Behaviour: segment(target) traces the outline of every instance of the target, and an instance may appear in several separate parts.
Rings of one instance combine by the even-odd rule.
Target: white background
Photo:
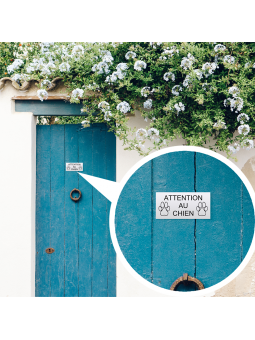
[[[87,339],[179,339],[251,339],[254,335],[254,299],[168,299],[164,298],[122,299],[39,299],[19,298],[5,299],[1,298],[0,318],[1,322],[0,334],[3,339]],[[73,3],[68,1],[56,2],[47,0],[41,3],[30,1],[1,2],[1,41],[147,41],[254,41],[254,6],[251,1],[233,2],[214,1],[213,3],[201,1],[193,1],[169,2],[131,1],[127,3],[116,1],[81,2]],[[5,145],[10,142],[9,130],[4,131]],[[2,256],[8,256],[12,260],[11,249]],[[0,272],[0,280],[6,280],[5,276]],[[20,169],[17,165],[17,176]],[[23,273],[19,273],[21,281]],[[4,190],[1,195],[8,193]],[[15,210],[11,214],[18,214]],[[132,158],[132,153],[127,158]]]

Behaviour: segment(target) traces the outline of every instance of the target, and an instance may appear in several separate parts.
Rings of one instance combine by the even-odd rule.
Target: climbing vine
[[[136,150],[143,156],[153,149],[159,149],[176,138],[183,137],[188,145],[201,146],[226,151],[229,157],[243,148],[250,149],[254,147],[253,140],[255,133],[255,63],[254,44],[229,42],[221,43],[178,43],[144,42],[138,43],[127,42],[123,43],[18,43],[13,45],[13,59],[9,54],[4,65],[0,56],[1,76],[4,70],[20,87],[26,81],[33,79],[38,82],[38,96],[42,101],[47,99],[53,80],[57,77],[61,77],[68,91],[68,100],[72,103],[83,103],[83,118],[74,118],[76,122],[81,121],[84,128],[96,122],[104,122],[123,142],[128,150]],[[141,112],[147,127],[131,130],[128,124],[129,117],[137,110]],[[59,117],[56,123],[66,123],[69,118]],[[149,140],[153,143],[149,148],[145,147],[145,140]]]

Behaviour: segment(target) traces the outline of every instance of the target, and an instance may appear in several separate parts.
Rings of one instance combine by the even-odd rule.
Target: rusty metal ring
[[[191,282],[195,283],[198,289],[199,290],[205,289],[204,288],[204,286],[201,281],[196,278],[187,275],[189,274],[185,273],[181,278],[180,276],[177,280],[176,279],[172,285],[171,284],[170,290],[174,291],[180,283],[185,282]]]
[[[73,189],[70,193],[70,198],[75,202],[77,202],[81,197],[81,191],[80,190],[75,188],[76,189]],[[78,192],[79,194],[79,196],[77,197],[72,197],[73,192]]]

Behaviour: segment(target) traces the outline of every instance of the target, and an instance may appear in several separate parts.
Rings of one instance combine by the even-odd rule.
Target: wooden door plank
[[[36,164],[36,170],[37,174],[36,181],[36,281],[35,285],[36,289],[35,295],[39,297],[43,296],[45,297],[50,296],[51,259],[51,256],[44,251],[51,246],[51,239],[50,220],[51,216],[50,197],[50,160],[51,138],[51,131],[50,126],[36,126],[37,137]]]
[[[106,149],[105,147],[106,157],[106,179],[113,181],[116,181],[116,138],[113,132],[106,132],[106,137],[105,141]],[[108,221],[108,229],[107,233],[108,237],[108,290],[108,297],[116,297],[116,254],[112,242],[110,234],[109,223]],[[111,206],[111,202],[107,200],[107,218],[109,222],[109,215]]]
[[[78,188],[78,173],[71,171],[65,171],[65,296],[70,297],[74,297],[78,296],[78,283],[79,279],[78,262],[78,251],[79,253],[78,235],[79,231],[78,230],[78,204],[70,199],[70,193],[74,188]],[[65,163],[69,162],[74,163],[78,162],[78,135],[77,131],[78,129],[77,125],[73,125],[65,125]]]
[[[92,296],[106,297],[108,295],[107,288],[107,256],[108,248],[107,244],[108,238],[107,199],[103,195],[93,188],[93,252],[93,264],[92,287]],[[93,129],[93,137],[92,144],[93,160],[92,167],[94,176],[106,179],[106,152],[105,129],[98,128],[100,129]]]
[[[194,178],[195,174],[194,167],[195,152],[176,152],[160,156],[153,160],[153,226],[153,283],[168,290],[174,281],[185,273],[194,276],[195,272],[195,246],[194,242],[195,220],[156,220],[156,192],[194,192]],[[182,290],[187,290],[184,286]]]
[[[78,203],[79,214],[78,218],[79,228],[79,296],[89,297],[92,296],[92,223],[92,187],[89,183],[79,176],[78,180],[79,182],[79,189],[82,194],[82,196]],[[93,134],[92,128],[87,128],[79,131],[79,162],[83,164],[83,173],[92,175],[92,132]],[[77,129],[81,127],[77,125]]]
[[[242,184],[243,201],[242,204],[243,209],[242,213],[243,217],[243,221],[242,240],[242,260],[245,257],[250,247],[253,238],[254,230],[254,210],[252,202],[249,194],[244,184]]]
[[[51,255],[51,265],[52,269],[51,276],[51,296],[58,297],[64,297],[64,228],[65,220],[64,222],[65,208],[65,181],[64,136],[64,125],[59,126],[55,125],[51,125],[51,245],[56,251]]]
[[[126,259],[133,269],[145,279],[151,282],[152,276],[152,230],[151,221],[152,217],[151,196],[152,185],[151,180],[152,175],[151,170],[151,161],[150,161],[137,170],[131,177],[124,187],[118,201],[115,217],[116,231],[116,235],[122,252]]]
[[[211,220],[197,220],[196,231],[196,277],[203,283],[206,288],[216,284],[227,277],[237,268],[241,261],[241,237],[242,215],[241,207],[242,189],[242,184],[240,179],[233,170],[218,160],[203,154],[197,153],[196,162],[196,187],[198,192],[211,192]]]

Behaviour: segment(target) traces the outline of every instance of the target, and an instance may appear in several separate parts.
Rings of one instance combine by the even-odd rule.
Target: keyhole
[[[48,254],[51,254],[56,250],[52,248],[48,248],[44,251]]]

